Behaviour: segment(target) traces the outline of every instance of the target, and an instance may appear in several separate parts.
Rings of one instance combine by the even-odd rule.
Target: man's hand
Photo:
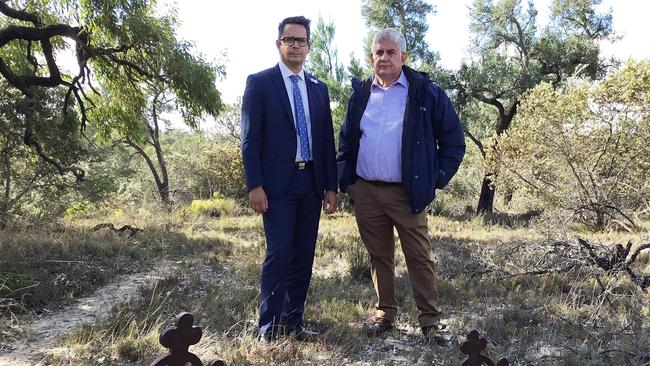
[[[324,198],[323,203],[323,207],[324,211],[326,214],[330,214],[336,211],[337,205],[337,196],[335,191],[327,191]]]
[[[255,212],[260,213],[265,213],[268,209],[268,202],[267,197],[263,188],[260,186],[253,189],[249,192],[249,205]]]

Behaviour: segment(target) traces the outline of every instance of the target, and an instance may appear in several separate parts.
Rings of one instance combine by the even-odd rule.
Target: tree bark
[[[496,171],[486,171],[483,180],[476,211],[477,215],[493,213],[495,194],[495,188],[492,183],[498,174]],[[510,126],[517,111],[518,102],[517,100],[513,101],[511,105],[507,107],[495,99],[490,99],[484,98],[482,101],[497,107],[499,113],[496,128],[496,135],[501,136]],[[496,142],[489,147],[489,149],[496,150]],[[486,155],[485,152],[482,149],[482,153],[485,159]]]
[[[11,147],[11,143],[8,137],[6,141],[5,147],[2,151],[2,155],[4,162],[4,172],[3,197],[0,201],[0,231],[4,231],[7,226],[9,217],[9,202],[11,195],[11,176],[12,172],[9,152]]]
[[[481,190],[477,207],[476,212],[477,215],[488,214],[492,213],[494,204],[495,190],[491,185],[491,181],[492,174],[488,173],[483,178]]]
[[[157,107],[158,103],[165,103],[159,99],[163,96],[161,93],[156,93],[152,99],[152,115],[150,124],[146,125],[151,140],[149,142],[154,149],[156,157],[156,162],[149,156],[142,146],[129,138],[124,139],[125,143],[135,149],[138,154],[144,158],[154,178],[157,189],[162,202],[168,210],[171,210],[172,205],[170,197],[169,186],[169,176],[160,141],[160,132],[158,118],[158,111]]]
[[[158,185],[158,190],[160,194],[162,202],[164,203],[169,210],[171,210],[171,204],[169,188],[169,177],[165,159],[164,158],[160,142],[160,132],[158,118],[159,118],[157,106],[161,101],[162,93],[156,92],[152,102],[152,119],[153,127],[148,124],[148,129],[152,140],[152,144],[154,148],[160,172],[161,179]]]

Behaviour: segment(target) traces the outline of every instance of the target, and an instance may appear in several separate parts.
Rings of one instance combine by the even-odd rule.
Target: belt
[[[366,180],[362,178],[360,179],[362,179],[366,182],[376,186],[393,187],[402,186],[402,182],[390,182],[380,181]]]
[[[300,162],[295,162],[294,167],[299,170],[303,170],[312,166],[312,161],[298,161]]]

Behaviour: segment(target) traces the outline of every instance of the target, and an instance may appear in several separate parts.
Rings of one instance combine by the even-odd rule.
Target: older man
[[[266,238],[266,257],[262,267],[259,313],[259,324],[260,339],[265,342],[274,341],[280,333],[293,332],[299,340],[312,333],[303,328],[304,305],[310,282],[321,207],[329,214],[336,209],[336,167],[333,128],[328,91],[325,84],[303,70],[304,61],[310,49],[310,21],[302,16],[285,18],[279,25],[276,45],[280,59],[277,65],[248,77],[242,104],[242,131],[241,148],[249,195],[250,206],[256,213],[262,213]]]
[[[395,280],[393,227],[397,229],[411,282],[413,294],[419,313],[418,319],[423,335],[427,338],[433,334],[441,315],[437,303],[436,281],[427,226],[426,207],[434,198],[436,190],[444,187],[457,171],[465,152],[463,131],[456,112],[443,90],[432,82],[428,75],[404,66],[408,56],[405,39],[401,33],[393,29],[384,29],[374,36],[371,55],[375,74],[373,78],[352,81],[353,91],[340,133],[338,163],[340,189],[348,194],[354,202],[354,210],[361,238],[370,255],[372,278],[378,300],[374,319],[370,327],[370,335],[378,336],[393,328],[398,308],[394,293]]]

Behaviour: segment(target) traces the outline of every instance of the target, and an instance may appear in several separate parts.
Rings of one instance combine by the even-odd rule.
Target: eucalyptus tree
[[[16,89],[9,86],[6,80],[0,78],[0,231],[11,224],[18,224],[22,221],[30,221],[34,218],[50,218],[63,212],[71,200],[100,198],[115,188],[112,181],[115,172],[102,169],[103,157],[107,152],[72,132],[78,120],[74,110],[68,111],[67,115],[60,113],[63,102],[63,91],[40,89],[35,92],[38,97],[32,107],[33,119],[38,122],[33,131],[34,136],[48,153],[63,164],[81,164],[86,169],[92,170],[93,174],[86,178],[83,185],[75,184],[73,177],[58,174],[55,167],[41,159],[33,149],[23,143],[23,123],[15,111],[15,107],[22,99],[21,93]]]
[[[471,58],[462,64],[459,70],[450,74],[442,83],[445,87],[453,90],[461,115],[466,121],[466,134],[476,144],[484,159],[485,172],[476,213],[492,212],[495,192],[495,177],[498,173],[499,161],[493,153],[497,139],[511,127],[521,100],[525,93],[544,81],[551,82],[554,87],[559,87],[567,77],[573,75],[582,77],[599,78],[605,74],[605,61],[599,57],[599,41],[613,36],[611,15],[597,13],[595,9],[601,0],[553,0],[550,6],[550,21],[546,27],[540,29],[537,24],[537,12],[532,1],[525,3],[521,0],[475,0],[470,8],[472,40]],[[474,124],[470,117],[487,105],[494,115],[486,130],[484,119]]]
[[[52,157],[34,132],[42,122],[34,114],[43,89],[63,90],[61,113],[65,116],[75,111],[79,117],[73,120],[74,126],[70,133],[79,133],[91,122],[98,138],[109,140],[115,135],[136,142],[144,141],[147,135],[151,136],[152,111],[156,104],[155,96],[158,91],[170,96],[170,101],[187,124],[194,127],[203,114],[216,116],[222,107],[220,95],[215,86],[216,78],[222,70],[193,54],[191,44],[178,39],[175,32],[178,21],[174,14],[158,15],[155,10],[156,0],[42,0],[36,1],[14,0],[0,0],[0,75],[24,97],[14,108],[23,125],[23,141],[42,159],[56,168],[60,174],[73,173],[80,181],[86,173],[81,166],[68,164]],[[60,55],[73,54],[72,71],[67,71]],[[165,184],[157,186],[165,191]]]

